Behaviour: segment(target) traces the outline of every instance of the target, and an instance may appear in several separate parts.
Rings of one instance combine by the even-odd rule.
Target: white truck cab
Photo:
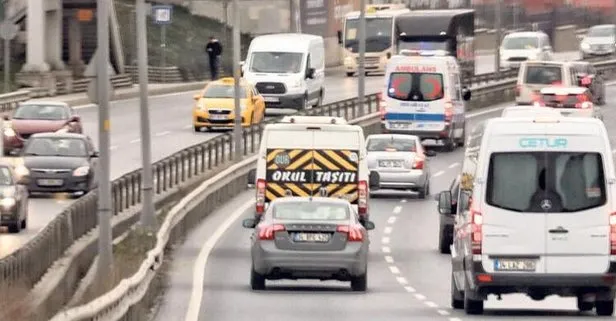
[[[595,308],[598,315],[613,315],[616,278],[616,176],[608,134],[603,123],[599,119],[542,116],[519,118],[508,117],[491,119],[480,125],[470,134],[463,163],[454,232],[455,237],[451,248],[452,276],[452,308],[465,309],[467,314],[483,314],[483,304],[489,294],[525,293],[535,300],[541,300],[550,295],[578,298],[578,310],[585,311]],[[439,210],[451,211],[451,195],[443,191],[439,196]]]
[[[248,51],[246,61],[242,62],[242,74],[245,79],[253,84],[264,98],[267,108],[289,108],[299,110],[321,105],[324,97],[325,61],[324,41],[322,37],[314,35],[286,33],[287,34],[272,34],[255,37],[251,42]]]

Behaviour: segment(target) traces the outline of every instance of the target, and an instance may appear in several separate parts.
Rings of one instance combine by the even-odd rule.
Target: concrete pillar
[[[51,10],[46,12],[46,39],[49,39],[46,42],[46,61],[55,70],[63,70],[65,67],[62,58],[63,35],[62,34],[62,9],[60,5],[60,8],[56,10]]]
[[[69,21],[68,31],[69,49],[69,65],[82,65],[85,63],[82,59],[82,35],[81,24],[75,16],[72,16]]]
[[[28,0],[26,20],[27,26],[27,43],[26,64],[23,66],[22,71],[27,72],[46,72],[50,70],[50,66],[46,62],[45,52],[46,46],[46,30],[45,32],[46,25],[45,20],[46,16],[45,11],[44,0]]]

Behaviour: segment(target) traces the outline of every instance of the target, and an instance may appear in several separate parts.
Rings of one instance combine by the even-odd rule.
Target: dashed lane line
[[[395,208],[394,206],[393,213],[394,214],[399,214],[401,212],[402,208],[402,206],[396,206]]]
[[[454,163],[450,165],[447,167],[450,169],[452,169],[457,167],[461,164],[459,163]]]
[[[431,176],[431,178],[439,177],[440,176],[444,174],[445,172],[441,170],[442,171],[439,171]]]

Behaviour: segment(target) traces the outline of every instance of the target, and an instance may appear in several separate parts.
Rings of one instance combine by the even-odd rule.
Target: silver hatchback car
[[[430,193],[429,189],[430,181],[430,171],[427,157],[435,156],[435,152],[431,150],[426,150],[421,144],[419,137],[413,135],[391,134],[378,134],[368,136],[366,141],[368,170],[378,172],[380,180],[379,189],[408,190],[418,193],[419,198],[423,199]]]
[[[249,218],[243,221],[244,228],[254,228],[251,238],[252,243],[251,247],[252,265],[250,283],[253,290],[264,290],[266,280],[296,279],[309,279],[350,281],[352,290],[357,291],[365,291],[367,287],[367,269],[369,246],[368,230],[374,229],[374,224],[369,221],[360,224],[358,215],[349,202],[344,199],[312,197],[285,197],[274,200],[260,220]]]

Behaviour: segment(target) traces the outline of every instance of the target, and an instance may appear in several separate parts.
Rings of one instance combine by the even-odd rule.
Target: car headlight
[[[12,137],[16,136],[16,131],[15,133],[14,129],[9,127],[10,128],[5,128],[3,132],[3,134],[7,137]]]
[[[16,188],[10,187],[5,187],[7,188],[3,188],[1,193],[3,198],[12,198],[14,197],[16,192],[15,189]]]
[[[90,167],[88,166],[83,166],[78,168],[73,171],[73,176],[85,176],[89,173],[90,169]]]
[[[19,176],[21,177],[29,175],[29,171],[24,165],[20,165],[15,168],[15,173]]]
[[[9,198],[4,198],[0,200],[0,205],[5,208],[9,208],[13,207],[16,203],[16,202],[15,198],[11,197],[7,197]]]
[[[345,64],[353,64],[354,60],[353,61],[353,57],[347,56],[346,58],[345,56],[344,63]]]
[[[587,42],[582,42],[581,44],[581,48],[584,50],[589,50],[590,48],[590,44],[586,43]]]

